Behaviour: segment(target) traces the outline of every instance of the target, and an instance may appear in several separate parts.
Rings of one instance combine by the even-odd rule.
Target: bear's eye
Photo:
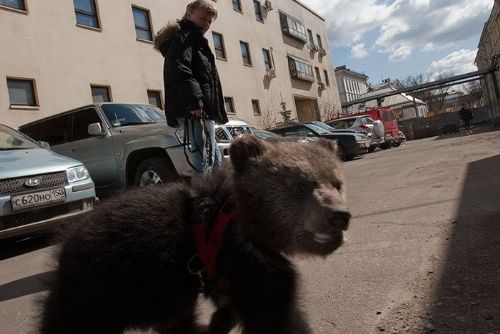
[[[308,184],[304,183],[295,183],[293,187],[293,192],[297,195],[305,195],[309,188]]]
[[[342,191],[342,184],[340,183],[334,183],[332,184],[335,189],[340,192]]]

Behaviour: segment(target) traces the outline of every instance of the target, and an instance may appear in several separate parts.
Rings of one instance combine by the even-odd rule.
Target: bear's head
[[[326,256],[338,248],[343,242],[343,232],[347,229],[350,217],[346,202],[343,176],[337,154],[335,142],[323,138],[316,142],[304,143],[293,141],[280,141],[266,142],[254,136],[241,136],[233,142],[230,149],[230,155],[234,171],[234,180],[235,196],[238,207],[240,220],[243,228],[253,241],[271,251],[292,254],[300,253]]]

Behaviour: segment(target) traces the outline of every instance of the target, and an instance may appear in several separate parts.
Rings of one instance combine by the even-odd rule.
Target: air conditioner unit
[[[319,54],[323,56],[327,55],[326,54],[326,50],[323,48],[318,48]]]
[[[321,91],[326,89],[326,87],[324,83],[318,83],[318,89],[321,90]]]
[[[315,52],[319,51],[317,47],[313,44],[310,43],[306,46],[312,51],[310,52]]]
[[[274,68],[271,68],[266,70],[266,74],[269,79],[272,79],[276,77],[276,73]]]
[[[271,1],[267,0],[265,1],[264,2],[263,8],[267,11],[269,11],[273,10]]]

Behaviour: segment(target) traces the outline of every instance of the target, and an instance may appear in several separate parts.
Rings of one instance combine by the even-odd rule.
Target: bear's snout
[[[333,212],[333,213],[332,217],[328,219],[328,221],[329,225],[337,229],[343,230],[344,231],[348,229],[349,221],[351,217],[351,216],[350,212],[346,209],[338,209]]]

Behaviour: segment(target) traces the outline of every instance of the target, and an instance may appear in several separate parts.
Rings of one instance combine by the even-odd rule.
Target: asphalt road
[[[367,155],[344,164],[347,181],[349,203],[354,216],[344,246],[327,259],[295,259],[302,278],[302,301],[315,333],[500,333],[500,132],[489,128],[475,129],[475,134],[466,136],[462,133],[409,142],[400,147]],[[0,244],[0,333],[5,334],[28,333],[33,330],[37,312],[36,300],[44,295],[43,280],[49,276],[50,253],[52,249],[44,238],[13,244]],[[201,302],[202,319],[207,320],[210,308],[207,302]]]

